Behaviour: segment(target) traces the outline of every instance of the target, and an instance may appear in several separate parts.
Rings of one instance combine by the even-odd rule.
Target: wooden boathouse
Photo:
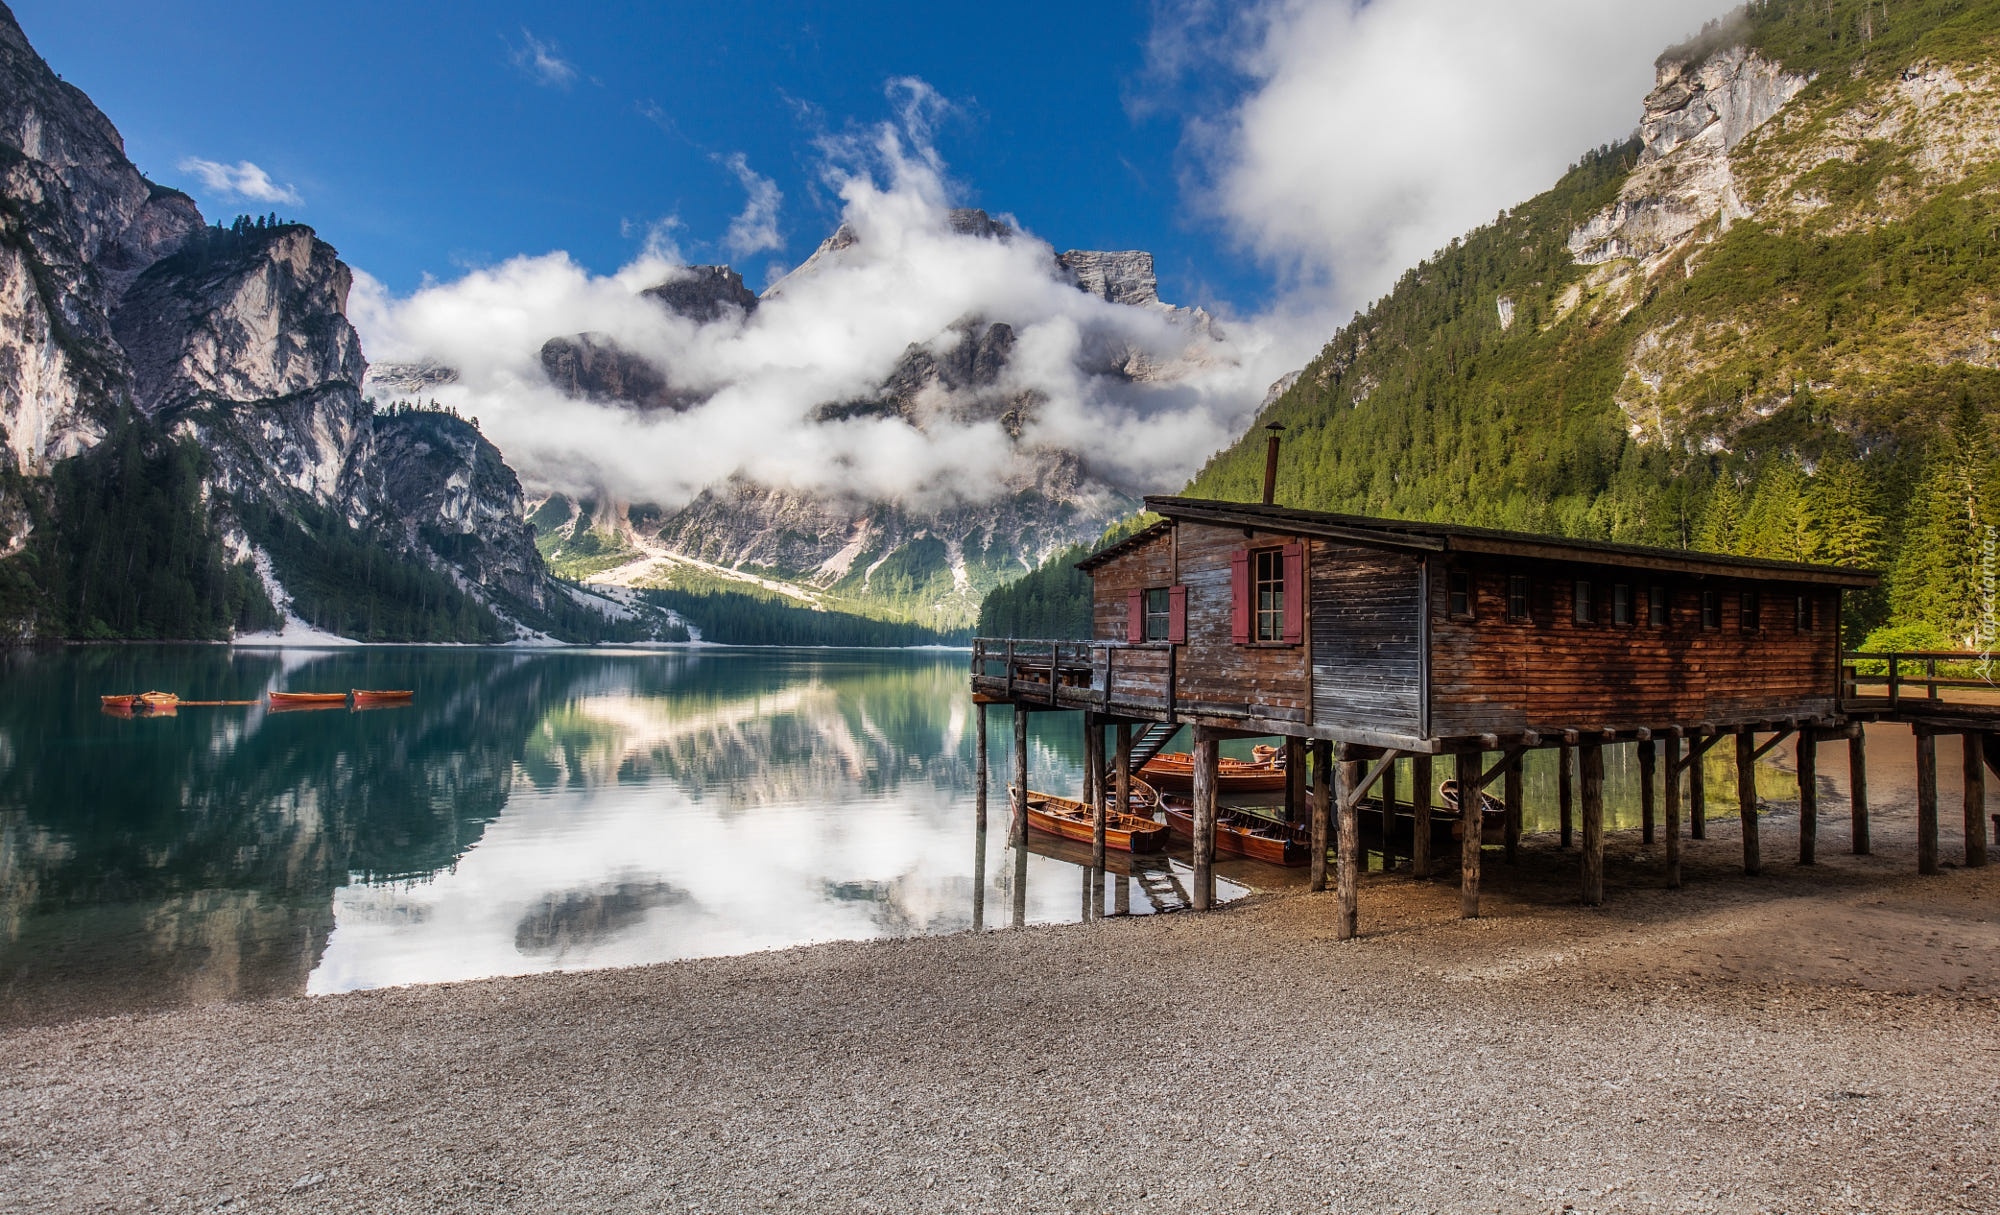
[[[1560,748],[1562,844],[1572,843],[1571,766],[1581,815],[1581,894],[1587,904],[1603,901],[1603,746],[1637,742],[1645,843],[1654,842],[1656,809],[1663,808],[1667,883],[1679,886],[1682,806],[1698,839],[1704,832],[1703,781],[1687,779],[1710,749],[1729,739],[1737,764],[1744,871],[1761,869],[1754,761],[1789,739],[1798,747],[1801,864],[1813,863],[1817,832],[1815,743],[1845,736],[1856,790],[1852,848],[1868,851],[1862,723],[1887,716],[1910,721],[1918,737],[1920,870],[1937,871],[1936,733],[1966,733],[1966,864],[1984,864],[1986,838],[1981,755],[1994,762],[2000,707],[1942,702],[1935,661],[1913,678],[1890,655],[1886,695],[1865,697],[1840,643],[1842,595],[1878,585],[1872,572],[1175,496],[1146,498],[1157,522],[1077,563],[1093,580],[1093,638],[1075,642],[982,638],[974,641],[971,686],[980,708],[981,798],[986,764],[984,706],[1001,702],[1015,707],[1016,843],[1025,839],[1026,718],[1033,711],[1086,713],[1086,798],[1098,812],[1122,799],[1133,769],[1180,727],[1192,729],[1194,762],[1194,906],[1212,902],[1219,742],[1230,737],[1280,737],[1291,778],[1285,817],[1311,814],[1312,888],[1324,889],[1332,844],[1341,938],[1354,935],[1363,799],[1376,789],[1385,851],[1394,833],[1396,761],[1408,757],[1411,872],[1431,876],[1434,764],[1451,763],[1461,805],[1478,806],[1482,789],[1501,789],[1506,856],[1511,859],[1521,831],[1521,757],[1532,748]],[[1460,831],[1461,912],[1478,915],[1483,831]],[[1117,740],[1106,757],[1105,726]]]

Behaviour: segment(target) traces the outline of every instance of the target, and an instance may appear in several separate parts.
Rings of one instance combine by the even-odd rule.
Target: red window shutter
[[[1283,639],[1286,644],[1297,645],[1303,643],[1304,589],[1304,548],[1301,543],[1284,546],[1282,556],[1284,594],[1283,609]]]
[[[1184,585],[1176,585],[1169,588],[1168,642],[1178,644],[1186,643],[1187,589]]]
[[[1145,615],[1144,594],[1143,590],[1133,590],[1128,593],[1128,609],[1127,642],[1136,642],[1144,640]]]
[[[1232,641],[1236,644],[1248,644],[1250,640],[1252,610],[1249,565],[1249,553],[1244,549],[1231,553]]]

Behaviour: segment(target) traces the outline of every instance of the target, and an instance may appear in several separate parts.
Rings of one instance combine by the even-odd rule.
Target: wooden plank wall
[[[1093,615],[1092,638],[1101,641],[1143,640],[1127,637],[1130,590],[1173,585],[1172,556],[1172,533],[1164,533],[1116,557],[1092,571]]]
[[[1252,709],[1269,720],[1307,722],[1309,685],[1304,645],[1269,644],[1237,645],[1232,642],[1230,554],[1241,549],[1283,546],[1296,538],[1260,532],[1247,537],[1242,529],[1181,522],[1177,527],[1180,582],[1188,587],[1187,642],[1179,659],[1178,705],[1185,712],[1232,714]]]
[[[1421,603],[1421,559],[1415,555],[1314,540],[1310,553],[1313,724],[1337,733],[1343,727],[1421,735],[1423,685]]]
[[[1666,576],[1600,567],[1459,558],[1434,570],[1430,585],[1432,735],[1446,737],[1536,729],[1660,726],[1675,723],[1743,721],[1827,714],[1837,707],[1838,617],[1835,591],[1801,584]],[[1448,568],[1466,569],[1473,576],[1474,620],[1450,616]],[[1535,618],[1525,624],[1506,620],[1508,575],[1528,575]],[[1587,576],[1595,584],[1599,624],[1573,624],[1573,582]],[[1646,624],[1645,587],[1664,584],[1670,591],[1671,619],[1664,630]],[[1612,586],[1627,581],[1635,596],[1635,625],[1610,624]],[[1748,634],[1740,628],[1742,592],[1747,588],[1762,592],[1761,629]],[[1722,627],[1705,631],[1700,620],[1702,591],[1721,592]],[[1794,628],[1795,599],[1801,592],[1815,598],[1814,627],[1804,635]]]

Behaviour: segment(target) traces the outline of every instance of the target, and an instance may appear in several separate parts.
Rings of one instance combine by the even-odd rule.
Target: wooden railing
[[[1842,700],[1852,701],[1862,697],[1864,686],[1871,690],[1880,688],[1892,707],[1914,700],[1936,703],[1946,699],[1940,693],[1947,690],[1975,690],[2000,691],[2000,655],[1963,651],[1911,651],[1903,652],[1843,652]]]
[[[975,638],[972,645],[971,672],[975,690],[1012,701],[1100,709],[1116,705],[1147,709],[1171,709],[1175,669],[1175,646],[1162,642],[1149,643]]]

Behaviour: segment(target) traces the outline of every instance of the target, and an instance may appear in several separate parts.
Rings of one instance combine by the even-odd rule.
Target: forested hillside
[[[1669,52],[1634,139],[1589,153],[1552,189],[1439,251],[1340,332],[1236,445],[1218,454],[1186,490],[1194,496],[1252,499],[1262,486],[1264,423],[1286,425],[1278,500],[1289,505],[1878,568],[1888,576],[1884,591],[1851,605],[1850,641],[1890,625],[1899,645],[1978,646],[1991,640],[1986,570],[2000,513],[2000,216],[1991,203],[2000,186],[2000,1],[1944,0],[1886,6],[1861,0],[1769,0]]]

